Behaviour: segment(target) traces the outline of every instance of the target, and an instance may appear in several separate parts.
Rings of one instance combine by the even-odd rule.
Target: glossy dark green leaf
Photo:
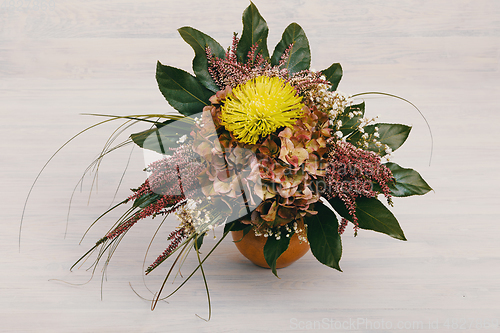
[[[395,179],[395,183],[390,183],[389,186],[392,195],[396,197],[404,197],[414,195],[422,195],[432,190],[432,189],[425,181],[418,172],[412,169],[408,168],[404,168],[395,163],[390,162],[383,164],[391,170]]]
[[[136,199],[135,200],[133,204],[133,207],[137,207],[144,208],[153,203],[154,203],[161,198],[161,195],[154,193],[147,193]]]
[[[225,54],[225,51],[219,43],[209,36],[191,27],[183,27],[178,30],[181,36],[193,49],[195,53],[195,56],[193,60],[193,70],[199,82],[211,91],[215,92],[219,90],[219,88],[213,80],[208,70],[208,62],[206,54],[206,48],[209,47],[213,55],[219,58],[224,58]]]
[[[358,127],[360,122],[360,119],[364,117],[365,109],[365,102],[359,104],[348,106],[344,111],[338,118],[338,119],[342,121],[342,125],[339,130],[342,132],[344,137],[349,135],[353,133]],[[348,116],[352,113],[352,117]],[[354,114],[359,113],[360,114]]]
[[[209,99],[213,94],[213,92],[204,87],[194,76],[180,69],[169,66],[165,66],[158,62],[157,66],[156,77],[160,91],[172,107],[173,107],[182,114],[186,116],[201,112],[204,106],[209,105]]]
[[[169,120],[165,122],[157,124],[157,128],[154,128],[137,133],[131,134],[131,138],[140,148],[151,150],[161,154],[168,154],[171,148],[175,148],[179,146],[178,139],[184,135],[189,135],[193,128],[192,122],[184,121],[187,117],[182,120]]]
[[[282,253],[286,251],[289,245],[290,239],[292,237],[280,237],[279,241],[275,236],[271,236],[267,238],[266,243],[264,247],[264,256],[267,263],[270,267],[274,275],[278,277],[276,269],[276,262]]]
[[[253,225],[248,225],[247,227],[243,229],[243,233],[242,237],[238,240],[234,240],[232,241],[236,243],[239,242],[253,229]]]
[[[375,152],[381,156],[385,156],[387,154],[385,150],[385,145],[387,145],[394,151],[400,147],[406,140],[411,130],[411,127],[403,124],[395,124],[380,123],[369,125],[364,127],[364,132],[368,134],[370,142],[368,148],[364,147],[362,148]],[[362,142],[361,137],[363,134],[358,131],[349,137],[347,141],[359,147],[362,147]],[[373,134],[375,131],[375,127],[378,127],[379,138],[375,138]],[[375,139],[382,144],[379,148],[372,140]]]
[[[300,71],[309,69],[311,58],[309,43],[304,31],[298,24],[292,22],[285,30],[280,41],[276,46],[271,59],[271,65],[277,65],[286,49],[292,44],[293,45],[289,53],[289,56],[283,68],[287,68],[290,73],[292,74]]]
[[[242,17],[243,25],[243,31],[237,47],[237,57],[240,62],[246,63],[248,57],[248,53],[254,44],[258,43],[258,47],[255,54],[261,53],[264,58],[268,58],[269,56],[267,45],[268,27],[266,22],[259,12],[256,6],[252,2],[245,10]]]
[[[345,205],[342,200],[337,197],[333,197],[333,198],[327,200],[337,213],[342,217],[352,222],[352,218],[349,213]]]
[[[224,227],[224,232],[245,230],[250,225],[242,223],[241,222],[237,220],[229,223],[226,223]],[[250,226],[251,227],[251,224]]]
[[[342,248],[341,239],[338,230],[339,227],[337,219],[333,211],[320,202],[316,202],[314,207],[318,212],[318,214],[306,218],[307,228],[307,237],[311,247],[311,251],[318,261],[330,267],[341,271],[339,264],[342,253]]]
[[[343,75],[343,71],[341,66],[339,63],[335,63],[330,66],[330,67],[326,69],[321,71],[326,78],[332,85],[331,89],[330,90],[334,91],[336,90]]]
[[[391,212],[376,198],[368,198],[363,197],[356,199],[356,215],[358,219],[359,228],[380,232],[388,235],[394,238],[402,240],[406,240],[403,232],[397,220]],[[328,200],[328,201],[339,215],[352,222],[353,219],[342,200],[337,197]]]
[[[359,228],[380,232],[388,235],[394,238],[402,240],[406,240],[403,232],[395,216],[376,198],[369,198],[361,197],[356,200],[356,215],[358,219]]]

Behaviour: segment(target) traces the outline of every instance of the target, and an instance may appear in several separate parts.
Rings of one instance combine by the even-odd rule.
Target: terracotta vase
[[[243,231],[232,231],[232,237],[235,242],[234,243],[240,252],[255,265],[266,268],[270,268],[265,259],[263,251],[267,238],[263,236],[256,236],[253,231],[248,232],[243,238]],[[279,268],[287,267],[307,253],[310,248],[308,242],[302,242],[298,239],[298,235],[294,234],[290,240],[289,248],[277,259],[276,267]]]

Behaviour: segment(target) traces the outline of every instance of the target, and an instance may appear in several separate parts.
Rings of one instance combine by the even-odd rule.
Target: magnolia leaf
[[[224,233],[231,231],[237,231],[244,230],[249,227],[253,227],[250,225],[242,223],[238,220],[235,220],[235,221],[228,223],[225,224],[224,229]]]
[[[234,240],[232,241],[235,243],[237,243],[243,240],[244,237],[253,229],[253,225],[246,225],[248,226],[243,229],[243,231],[242,229],[243,233],[240,239]]]
[[[358,219],[359,228],[380,232],[388,235],[394,238],[402,240],[406,240],[403,232],[396,218],[377,198],[369,198],[361,197],[356,200],[356,215]]]
[[[156,128],[149,129],[138,133],[135,133],[130,136],[134,143],[136,143],[140,148],[151,150],[161,154],[165,154],[170,152],[170,148],[176,148],[180,145],[178,142],[180,137],[184,135],[189,135],[193,128],[194,119],[189,118],[185,118],[181,119],[173,119],[160,123],[156,123]],[[190,121],[185,120],[192,120]]]
[[[206,48],[209,47],[213,56],[220,58],[224,58],[225,54],[225,51],[219,43],[209,36],[191,27],[183,27],[178,30],[181,36],[193,49],[195,53],[192,64],[193,64],[193,70],[196,75],[196,77],[200,83],[213,92],[219,91],[219,87],[216,84],[208,71],[208,62],[206,52]]]
[[[210,105],[209,99],[213,94],[213,92],[204,87],[194,76],[180,69],[169,66],[165,66],[158,62],[157,65],[156,78],[161,92],[168,102],[173,107],[182,114],[186,116],[201,112],[204,106]]]
[[[339,129],[342,133],[344,137],[350,135],[359,127],[360,119],[364,117],[365,109],[365,104],[363,101],[362,103],[346,107],[342,114],[337,118],[342,121],[342,125]]]
[[[352,218],[349,213],[345,205],[341,199],[337,197],[333,197],[333,198],[327,200],[337,213],[344,218],[348,220],[352,220]]]
[[[343,75],[342,67],[339,63],[335,63],[330,66],[330,67],[326,69],[321,71],[321,72],[332,85],[331,89],[329,90],[334,91],[336,90]]]
[[[392,195],[396,197],[404,197],[414,195],[422,195],[432,190],[432,189],[425,181],[418,172],[412,169],[408,168],[404,168],[395,163],[390,162],[383,164],[390,169],[396,181],[388,184],[390,190]]]
[[[269,56],[267,45],[268,27],[266,22],[259,12],[256,6],[252,2],[245,10],[242,17],[243,25],[243,31],[237,47],[237,57],[240,62],[245,63],[248,59],[248,54],[254,44],[259,43],[255,54],[261,53],[264,58],[268,58]]]
[[[319,212],[315,215],[306,217],[307,229],[307,237],[310,244],[311,251],[318,261],[330,267],[341,271],[339,264],[342,253],[342,248],[341,239],[338,230],[339,227],[337,219],[333,211],[320,202],[316,202],[314,208]]]
[[[263,250],[265,259],[267,263],[270,267],[274,275],[278,277],[276,269],[276,262],[282,253],[286,251],[289,245],[291,234],[290,237],[280,237],[279,241],[274,235],[266,238],[267,240]]]
[[[153,203],[154,203],[161,198],[161,195],[154,193],[147,193],[134,200],[133,207],[135,207],[144,208]]]
[[[288,69],[289,73],[292,74],[300,71],[309,69],[311,58],[309,43],[304,31],[298,24],[292,22],[285,30],[280,41],[276,46],[271,59],[271,65],[278,65],[282,56],[288,47],[293,44],[286,62],[284,68]]]
[[[397,220],[391,212],[376,198],[371,198],[361,197],[356,200],[356,215],[358,219],[358,224],[361,229],[371,230],[386,234],[394,238],[402,240],[406,240],[403,232]],[[337,197],[335,197],[328,200],[328,201],[339,215],[352,222],[353,219],[342,200]]]
[[[379,123],[370,125],[364,127],[364,132],[369,135],[369,147],[363,147],[362,145],[364,141],[360,138],[364,134],[358,131],[352,134],[347,140],[349,142],[358,147],[375,152],[381,156],[385,156],[387,154],[385,145],[389,146],[394,151],[400,147],[406,140],[411,130],[411,126],[400,124]],[[378,127],[379,138],[374,137],[375,127]],[[381,146],[377,146],[373,139],[381,143]]]

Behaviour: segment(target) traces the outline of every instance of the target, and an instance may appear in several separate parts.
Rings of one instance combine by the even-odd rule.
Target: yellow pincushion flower
[[[258,141],[259,137],[264,137],[282,127],[290,127],[295,123],[297,119],[302,117],[302,108],[305,106],[301,103],[302,99],[291,85],[278,77],[260,76],[250,80],[244,84],[238,85],[226,99],[224,104],[221,109],[221,124],[225,126],[227,130],[231,131],[241,142],[254,144]]]

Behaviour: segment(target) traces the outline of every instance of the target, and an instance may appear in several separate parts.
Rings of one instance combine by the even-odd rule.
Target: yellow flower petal
[[[276,77],[260,76],[249,81],[242,85],[237,86],[226,99],[221,109],[221,123],[226,129],[234,134],[240,142],[254,144],[258,141],[259,137],[264,137],[274,132],[279,128],[284,127],[290,127],[303,115],[302,110],[303,106],[301,98],[293,87],[280,78]]]

